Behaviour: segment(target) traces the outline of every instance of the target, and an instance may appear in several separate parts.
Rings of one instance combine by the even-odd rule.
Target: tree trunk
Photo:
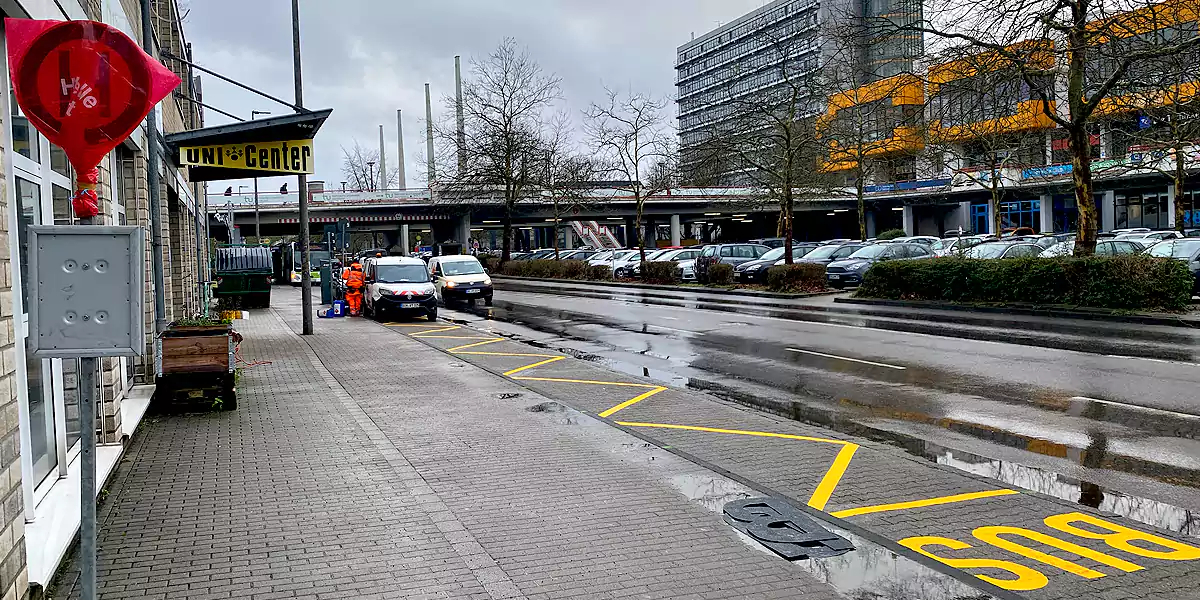
[[[1072,176],[1079,215],[1078,232],[1074,252],[1075,256],[1094,256],[1097,239],[1097,218],[1091,171],[1091,146],[1086,126],[1088,114],[1084,114],[1086,50],[1090,42],[1085,35],[1087,15],[1073,6],[1074,24],[1068,35],[1069,55],[1067,91],[1070,126],[1068,130],[1069,150],[1072,156]]]
[[[1002,218],[1000,210],[1002,195],[1002,190],[1000,190],[995,169],[992,172],[991,191],[992,232],[998,239],[1002,238],[1003,233],[1002,228]]]
[[[1072,158],[1072,176],[1075,189],[1076,203],[1079,213],[1079,230],[1075,245],[1075,256],[1094,256],[1097,241],[1098,219],[1093,192],[1093,184],[1091,174],[1091,150],[1087,132],[1083,123],[1071,128],[1069,133]]]
[[[635,228],[637,235],[639,253],[640,257],[641,269],[645,271],[646,256],[645,247],[645,232],[643,226],[643,218],[644,204],[640,192],[635,192],[635,203],[636,207],[635,222]]]
[[[790,265],[794,264],[793,253],[792,249],[794,244],[793,195],[789,184],[784,190],[783,213],[784,235],[784,261],[785,265]]]
[[[1176,140],[1175,153],[1175,167],[1173,175],[1175,188],[1174,195],[1174,209],[1175,229],[1181,233],[1185,230],[1186,213],[1184,200],[1185,182],[1186,171],[1184,162],[1185,158],[1182,141],[1175,136]]]
[[[512,232],[512,228],[511,207],[506,203],[502,227],[502,249],[501,264],[505,263],[511,260],[512,243],[513,239]]]
[[[865,211],[864,184],[863,178],[864,174],[861,169],[856,178],[855,190],[856,192],[856,206],[858,215],[859,235],[859,239],[864,241],[868,239],[867,232]]]

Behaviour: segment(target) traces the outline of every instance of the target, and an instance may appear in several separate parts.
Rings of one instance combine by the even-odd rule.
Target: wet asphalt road
[[[1200,505],[1200,363],[1130,357],[791,319],[689,307],[646,304],[629,297],[596,298],[497,290],[495,307],[445,313],[452,319],[491,320],[494,329],[632,373],[682,387],[706,389],[732,400],[762,405],[797,418],[896,443],[931,460],[951,464],[1038,491],[1112,510],[1115,503],[1152,506],[1163,526],[1200,536],[1200,524],[1192,515]],[[995,330],[996,339],[1008,339],[1004,330]]]

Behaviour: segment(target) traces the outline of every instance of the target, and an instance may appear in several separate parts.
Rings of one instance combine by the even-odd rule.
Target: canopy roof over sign
[[[320,128],[331,113],[332,108],[316,111],[292,114],[169,134],[165,136],[166,150],[176,162],[180,162],[180,148],[187,147],[264,143],[313,139]],[[188,166],[190,181],[207,181],[261,177],[264,172],[250,169],[203,166]]]

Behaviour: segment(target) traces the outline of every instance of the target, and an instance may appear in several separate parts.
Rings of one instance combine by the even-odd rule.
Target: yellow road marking
[[[458,353],[463,350],[474,348],[498,342],[504,341],[504,338],[491,338],[486,340],[471,344],[464,345],[448,349],[447,352],[452,353]]]
[[[845,472],[858,448],[856,444],[846,443],[838,453],[833,463],[822,478],[817,488],[813,493],[808,502],[809,506],[823,511]]]
[[[834,512],[829,514],[836,517],[849,517],[882,512],[904,510],[955,503],[987,498],[1014,495],[1019,495],[1018,491],[1007,489],[1000,489],[981,492],[967,493],[919,500],[862,507]]]
[[[517,373],[562,360],[566,358],[565,356],[555,356],[542,361],[507,371],[503,374],[506,376],[512,376]]]
[[[441,328],[424,331],[412,334],[409,335],[412,337],[422,337],[426,336],[430,334],[439,333],[458,330],[462,328],[459,326],[450,326]]]
[[[418,323],[404,323],[393,322],[384,324],[384,325],[388,327],[443,327],[439,325],[434,325]]]
[[[841,440],[768,432],[725,429],[696,426],[632,422],[616,422],[624,426],[672,429],[772,438],[787,439],[826,443],[842,446],[834,460],[809,500],[808,505],[819,510],[823,510],[840,481],[859,446],[851,442]]]
[[[619,411],[630,406],[631,406],[656,394],[667,390],[668,388],[660,386],[643,394],[619,404],[600,413],[599,416],[606,418]]]
[[[591,380],[583,380],[560,378],[529,377],[524,376],[519,377],[514,377],[514,379],[536,381],[570,383],[600,385],[648,388],[652,388],[661,387],[657,385],[633,383],[599,381]]]

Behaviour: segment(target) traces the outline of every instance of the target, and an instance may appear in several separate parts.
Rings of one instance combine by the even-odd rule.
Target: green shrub
[[[482,256],[480,260],[484,268],[490,273],[497,273],[501,271],[500,266],[500,257],[492,256]]]
[[[559,263],[560,275],[558,277],[568,279],[583,279],[587,271],[588,265],[585,261],[577,260],[563,260],[561,261],[550,261]]]
[[[769,269],[767,277],[767,286],[771,291],[793,293],[810,293],[824,291],[826,287],[825,265],[806,263],[796,263],[798,264],[774,266]]]
[[[708,283],[715,285],[730,285],[732,282],[734,269],[731,265],[720,263],[711,265],[708,269]]]
[[[1072,257],[983,260],[950,257],[928,260],[879,262],[868,270],[856,296],[871,298],[968,302],[1049,304],[1099,308],[1148,310],[1153,309],[1182,310],[1190,303],[1194,280],[1184,262],[1134,255],[1130,256],[1076,258]]]
[[[902,229],[894,229],[890,230],[887,230],[877,235],[877,239],[882,241],[893,240],[902,237],[906,237],[907,233]]]
[[[611,266],[601,265],[596,265],[594,266],[589,266],[585,274],[585,279],[593,281],[605,281],[612,280],[613,276],[613,272]]]
[[[680,283],[681,278],[677,264],[673,262],[647,262],[642,265],[642,278],[646,283],[655,284],[670,285]]]

